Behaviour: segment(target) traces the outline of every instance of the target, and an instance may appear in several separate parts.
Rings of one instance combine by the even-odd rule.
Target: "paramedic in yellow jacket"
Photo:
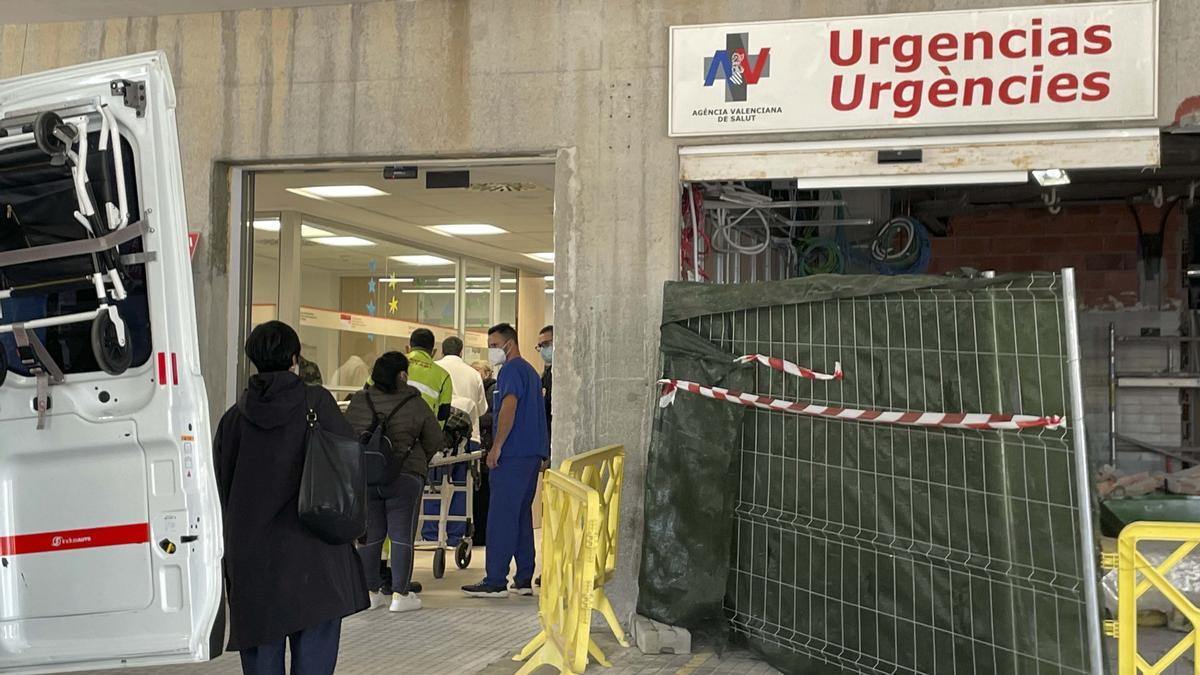
[[[408,384],[418,390],[424,400],[434,412],[439,424],[443,424],[450,414],[452,399],[454,394],[452,380],[448,372],[433,361],[435,338],[431,330],[420,328],[412,333],[409,343],[410,352],[407,357],[409,362]]]

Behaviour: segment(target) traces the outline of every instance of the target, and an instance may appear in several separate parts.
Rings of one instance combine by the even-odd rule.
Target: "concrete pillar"
[[[544,275],[521,270],[518,283],[518,300],[517,323],[518,341],[523,357],[533,365],[539,372],[544,368],[544,364],[536,348],[540,331],[543,326],[547,296]]]
[[[299,329],[299,315],[301,287],[301,265],[302,223],[300,213],[285,210],[280,216],[280,240],[279,251],[277,319],[289,325]]]

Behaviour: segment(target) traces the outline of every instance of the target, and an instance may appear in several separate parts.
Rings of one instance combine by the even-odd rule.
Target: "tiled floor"
[[[474,600],[463,597],[458,590],[463,584],[477,582],[482,576],[484,550],[476,550],[472,567],[462,572],[451,566],[442,580],[432,579],[430,553],[418,553],[415,578],[424,585],[422,611],[397,616],[381,609],[351,617],[344,623],[338,670],[339,675],[446,675],[482,673],[489,675],[510,675],[522,666],[510,658],[538,633],[536,599],[512,597],[502,600]],[[727,654],[723,659],[710,652],[683,656],[646,656],[634,649],[622,649],[608,633],[596,630],[597,641],[613,662],[614,669],[588,668],[609,675],[640,673],[676,673],[698,675],[744,673],[764,674],[777,672],[746,654]],[[237,675],[241,673],[237,654],[227,654],[209,663],[150,669],[111,671],[91,675],[192,675]],[[603,621],[597,614],[594,625],[603,626]],[[550,667],[539,672],[552,673]]]
[[[430,675],[457,674],[512,675],[522,666],[510,657],[538,632],[536,599],[511,597],[503,600],[474,600],[461,597],[459,586],[480,580],[484,551],[478,550],[471,569],[461,571],[451,567],[443,580],[434,580],[431,573],[431,554],[419,552],[415,577],[425,585],[423,611],[396,616],[382,609],[352,617],[345,621],[338,672],[342,675],[377,675],[397,673],[408,675]],[[778,672],[745,652],[728,653],[721,657],[706,651],[691,655],[644,655],[635,649],[621,649],[604,627],[602,619],[596,615],[594,623],[596,641],[613,662],[613,669],[602,669],[593,664],[588,671],[609,675],[658,674],[662,675],[773,674]],[[106,672],[123,675],[213,675],[237,675],[241,672],[236,654],[229,654],[209,663],[174,667]],[[1139,652],[1148,657],[1163,654],[1184,635],[1166,629],[1142,629],[1139,633]],[[1165,673],[1194,673],[1192,662],[1185,657]],[[1115,673],[1116,647],[1114,639],[1106,642],[1111,671]],[[545,668],[538,672],[549,673],[553,670]]]

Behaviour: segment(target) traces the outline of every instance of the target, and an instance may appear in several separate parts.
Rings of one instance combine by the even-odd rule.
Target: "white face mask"
[[[553,353],[553,344],[548,346],[542,347],[539,351],[542,359],[546,365],[551,365],[552,361]]]
[[[489,348],[488,353],[490,363],[494,366],[502,365],[506,360],[506,355],[504,350],[500,348]]]

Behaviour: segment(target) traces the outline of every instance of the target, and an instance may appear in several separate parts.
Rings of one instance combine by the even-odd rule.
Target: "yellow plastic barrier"
[[[603,523],[597,554],[598,558],[598,573],[593,601],[594,608],[603,615],[619,644],[624,647],[630,647],[629,642],[612,605],[605,592],[605,586],[615,574],[618,535],[620,523],[620,497],[623,484],[625,452],[624,446],[610,446],[575,456],[562,462],[561,471],[597,491],[600,498]]]
[[[1200,524],[1164,522],[1137,522],[1126,526],[1119,535],[1117,553],[1104,555],[1104,566],[1118,570],[1118,607],[1117,620],[1105,622],[1106,633],[1118,640],[1118,675],[1161,674],[1185,653],[1190,652],[1195,663],[1194,673],[1200,674],[1200,641],[1196,632],[1200,625],[1200,609],[1165,578],[1169,571],[1200,544]],[[1158,590],[1192,625],[1192,630],[1155,664],[1149,664],[1137,651],[1137,599],[1152,588]],[[1158,566],[1153,565],[1138,550],[1138,544],[1144,541],[1177,542],[1181,545]]]
[[[518,675],[534,672],[543,665],[555,667],[561,673],[583,673],[594,645],[590,637],[593,593],[598,575],[596,552],[601,538],[602,516],[599,493],[560,471],[546,471],[543,488],[543,569],[539,608],[540,632],[513,660],[530,660],[518,671]],[[597,651],[592,652],[603,665],[608,665]]]

